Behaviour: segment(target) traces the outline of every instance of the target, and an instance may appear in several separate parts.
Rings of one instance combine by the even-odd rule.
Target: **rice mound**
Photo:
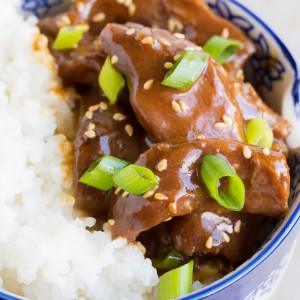
[[[69,139],[72,135],[74,126],[72,108],[75,95],[72,90],[63,90],[53,60],[47,48],[47,39],[40,34],[33,18],[25,20],[18,14],[14,5],[14,1],[0,0],[0,139],[1,143],[0,152],[0,288],[31,299],[111,299],[142,299],[148,296],[158,281],[157,274],[149,259],[145,259],[140,249],[135,245],[127,245],[126,240],[121,238],[112,241],[109,232],[90,232],[86,228],[94,225],[94,218],[77,218],[73,216],[72,175],[72,147]]]

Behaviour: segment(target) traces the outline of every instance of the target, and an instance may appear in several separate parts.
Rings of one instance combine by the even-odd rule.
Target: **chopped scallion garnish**
[[[163,270],[171,270],[180,266],[180,265],[183,261],[183,255],[177,251],[173,249],[172,249],[163,260],[155,264],[155,268]]]
[[[246,129],[246,135],[247,143],[249,144],[256,145],[263,148],[272,148],[273,140],[273,133],[269,126],[266,123],[262,118],[257,118],[248,122]]]
[[[99,84],[102,90],[105,94],[112,105],[117,101],[117,98],[120,91],[124,86],[125,84],[125,80],[121,74],[117,71],[111,63],[111,61],[110,57],[107,57],[98,78]]]
[[[101,190],[106,191],[110,189],[114,186],[113,175],[128,165],[129,165],[129,162],[117,158],[109,155],[106,155],[92,163],[87,170],[81,177],[79,181],[85,184],[96,188]]]
[[[201,173],[202,179],[210,194],[220,205],[231,210],[236,211],[240,211],[244,207],[245,197],[245,187],[243,182],[226,160],[216,155],[206,155],[202,160],[201,169]],[[228,178],[228,184],[226,192],[220,189],[220,180],[223,178]]]
[[[209,55],[196,51],[191,51],[189,50],[184,52],[176,62],[175,64],[166,75],[165,79],[162,81],[162,85],[174,88],[179,90],[184,91],[191,87],[203,72],[208,62]]]
[[[159,286],[159,300],[166,300],[175,299],[186,295],[191,292],[192,286],[193,269],[194,263],[192,259],[190,262],[180,267],[170,271],[166,273],[160,277]]]
[[[79,24],[81,25],[67,26],[61,27],[56,38],[53,45],[53,49],[56,50],[62,50],[71,49],[75,47],[78,44],[82,37],[85,32],[88,31],[89,27],[87,24]]]
[[[150,190],[158,185],[158,180],[154,173],[149,169],[145,167],[134,165],[129,165],[114,175],[113,178],[115,184],[125,191],[129,192],[131,194],[140,195]]]
[[[240,48],[241,44],[239,41],[231,39],[224,38],[219,36],[214,36],[204,45],[203,49],[213,57],[214,57],[217,62],[221,64],[226,63],[231,56],[237,52]]]

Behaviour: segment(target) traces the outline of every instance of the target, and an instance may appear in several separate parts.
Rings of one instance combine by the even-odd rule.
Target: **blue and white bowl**
[[[212,284],[183,298],[191,300],[202,299],[212,300],[223,299],[246,300],[269,299],[276,284],[283,275],[285,267],[292,253],[295,240],[300,228],[300,121],[300,107],[299,90],[300,78],[295,60],[279,37],[261,20],[249,10],[234,0],[206,0],[210,7],[219,15],[229,20],[242,29],[245,33],[255,44],[257,51],[247,66],[248,75],[256,88],[271,107],[281,114],[293,124],[293,131],[287,141],[291,151],[291,157],[290,164],[292,172],[290,203],[291,208],[289,213],[257,253],[233,272]],[[21,10],[27,14],[34,14],[40,17],[57,12],[70,2],[69,0],[23,0]],[[3,291],[0,295],[0,299],[21,299],[11,294]],[[263,67],[266,63],[271,64],[273,69],[266,72]]]

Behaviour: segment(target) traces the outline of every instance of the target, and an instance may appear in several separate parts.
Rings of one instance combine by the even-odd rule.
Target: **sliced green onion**
[[[163,270],[171,270],[180,266],[180,265],[183,261],[183,255],[177,251],[173,249],[172,249],[164,259],[155,265],[155,268]]]
[[[194,263],[192,259],[190,262],[180,267],[166,273],[160,277],[159,286],[159,300],[166,300],[175,299],[186,295],[191,292],[192,286],[193,269]]]
[[[96,188],[101,190],[106,191],[110,189],[114,186],[113,175],[128,165],[129,165],[129,162],[117,158],[109,155],[104,155],[103,157],[96,161],[91,164],[87,170],[81,177],[79,181],[85,184]]]
[[[245,187],[243,182],[239,176],[235,172],[233,168],[228,164],[226,160],[216,155],[207,155],[202,159],[201,172],[202,179],[208,190],[211,196],[222,206],[231,210],[236,211],[240,211],[244,207],[245,197]],[[228,178],[228,189],[226,192],[219,189],[220,181],[221,178]]]
[[[166,75],[165,79],[162,81],[162,85],[174,88],[179,90],[184,91],[191,87],[194,83],[199,77],[202,73],[207,65],[208,61],[209,55],[196,51],[185,51],[176,62],[175,64]]]
[[[254,145],[256,145],[263,148],[271,148],[273,143],[273,133],[269,126],[266,123],[262,118],[257,118],[248,122],[246,129],[246,135],[247,143]]]
[[[111,63],[111,58],[107,57],[98,78],[99,84],[102,90],[105,94],[109,100],[112,105],[116,102],[118,95],[120,91],[124,86],[125,84],[125,80],[121,74],[117,71]]]
[[[224,38],[219,36],[214,36],[204,45],[203,49],[213,57],[214,57],[217,62],[221,64],[222,64],[228,61],[228,59],[240,49],[241,44],[239,41],[231,39]]]
[[[115,174],[113,177],[115,184],[125,191],[129,192],[131,194],[140,195],[150,190],[158,185],[158,180],[154,173],[148,168],[134,165],[129,165]]]
[[[75,47],[78,44],[82,37],[85,32],[89,30],[89,26],[85,24],[79,24],[81,25],[67,26],[60,28],[59,32],[54,42],[53,47],[54,50],[62,50],[71,49]]]

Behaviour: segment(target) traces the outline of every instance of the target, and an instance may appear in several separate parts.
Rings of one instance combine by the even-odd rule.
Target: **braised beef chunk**
[[[232,84],[223,68],[210,58],[207,66],[203,73],[189,90],[183,92],[176,89],[167,87],[161,84],[167,72],[165,63],[174,61],[173,57],[184,52],[187,47],[196,47],[193,43],[176,37],[164,30],[147,28],[131,23],[126,26],[114,24],[107,25],[101,34],[99,42],[102,49],[110,56],[116,55],[119,59],[115,66],[120,72],[126,76],[130,92],[130,102],[140,123],[147,132],[152,140],[158,142],[174,139],[195,139],[199,134],[208,137],[221,137],[240,141],[244,141],[244,136],[242,115],[232,92]],[[233,123],[225,128],[216,127],[216,123],[222,123],[225,114]],[[129,35],[125,33],[130,29],[135,29],[135,34]],[[146,86],[149,80],[153,81],[151,88]]]
[[[190,141],[174,144],[163,143],[155,145],[138,159],[136,164],[150,168],[160,178],[159,185],[152,196],[146,198],[142,196],[129,195],[128,197],[116,196],[112,197],[110,212],[111,216],[115,221],[113,228],[113,237],[122,236],[132,242],[142,232],[151,228],[173,217],[184,216],[196,211],[213,213],[218,216],[223,213],[235,216],[232,221],[236,222],[236,214],[215,204],[215,200],[210,197],[199,174],[199,168],[203,157],[207,154],[219,155],[226,158],[243,181],[245,185],[246,192],[245,205],[242,212],[270,216],[280,216],[286,212],[288,208],[287,202],[289,193],[289,170],[285,158],[282,154],[272,151],[267,156],[263,153],[262,149],[254,146],[249,146],[251,153],[251,158],[246,158],[243,153],[245,145],[238,142],[223,140],[208,140],[204,141]],[[168,160],[166,169],[160,172],[157,168],[159,162],[164,159]]]
[[[93,215],[106,211],[107,205],[107,198],[110,194],[78,182],[81,176],[92,162],[98,159],[104,154],[108,154],[130,161],[135,161],[141,153],[147,149],[145,142],[145,133],[137,122],[128,104],[122,101],[113,106],[109,105],[105,98],[101,96],[98,88],[87,88],[80,91],[83,96],[81,103],[81,113],[82,117],[79,129],[74,143],[75,151],[74,179],[76,202],[80,208],[93,213]],[[129,135],[125,128],[126,124],[132,126],[133,130],[132,136]]]

